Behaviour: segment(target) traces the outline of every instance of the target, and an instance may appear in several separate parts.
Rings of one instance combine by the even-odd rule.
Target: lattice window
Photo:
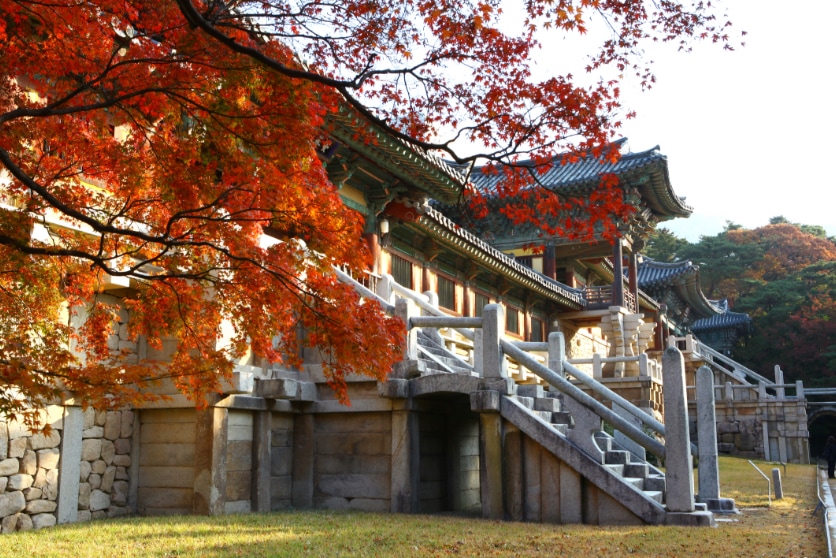
[[[396,255],[392,255],[391,258],[392,275],[397,283],[407,288],[412,289],[413,287],[413,276],[412,263],[409,261]]]
[[[482,317],[482,311],[485,306],[490,303],[489,297],[485,295],[480,293],[475,293],[475,302],[474,315],[477,317]]]
[[[438,290],[439,306],[445,308],[456,311],[456,299],[455,294],[456,286],[454,281],[439,275],[438,278]]]

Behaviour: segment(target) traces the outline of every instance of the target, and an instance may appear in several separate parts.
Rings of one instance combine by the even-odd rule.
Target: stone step
[[[630,477],[625,477],[621,477],[625,484],[631,485],[638,490],[643,491],[644,485],[644,479],[640,478]]]
[[[632,477],[647,478],[649,474],[649,467],[647,463],[634,463],[632,462],[625,465],[625,475]]]
[[[552,412],[552,418],[551,422],[557,424],[570,425],[574,423],[570,412],[564,411]]]
[[[624,465],[620,464],[605,464],[605,467],[618,476],[623,477],[624,475]]]
[[[650,498],[654,500],[660,504],[664,504],[664,492],[660,491],[654,491],[644,490],[643,493]]]
[[[561,409],[559,400],[554,398],[543,397],[541,398],[534,398],[534,409],[540,411],[559,412]]]
[[[650,476],[644,479],[644,491],[657,491],[664,492],[666,489],[666,480],[664,476]]]
[[[630,463],[631,456],[630,452],[622,450],[610,450],[605,452],[605,463],[610,464],[626,464]]]

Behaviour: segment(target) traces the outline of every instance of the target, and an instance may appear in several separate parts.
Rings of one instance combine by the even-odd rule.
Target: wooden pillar
[[[631,309],[638,314],[639,308],[639,303],[637,271],[638,260],[636,252],[631,252],[628,257],[628,277],[629,289],[633,296],[635,303],[635,308]]]
[[[612,306],[624,306],[624,292],[623,269],[623,256],[622,247],[620,241],[617,241],[613,246],[613,268],[614,276],[612,290]]]
[[[543,260],[543,273],[548,277],[554,280],[558,279],[556,278],[556,271],[555,250],[554,246],[546,246],[544,253]]]
[[[422,269],[422,283],[421,292],[434,291],[432,287],[431,275],[430,266],[429,262],[424,261]]]

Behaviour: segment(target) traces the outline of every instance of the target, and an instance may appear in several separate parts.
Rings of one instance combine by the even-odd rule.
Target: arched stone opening
[[[832,405],[815,408],[811,404],[810,406],[813,410],[809,413],[808,424],[811,457],[812,461],[822,454],[826,443],[827,437],[831,435],[836,436],[836,405]]]

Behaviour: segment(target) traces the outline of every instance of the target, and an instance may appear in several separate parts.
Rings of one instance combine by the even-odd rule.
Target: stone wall
[[[131,511],[128,505],[134,413],[130,411],[95,412],[91,409],[82,412],[80,407],[51,406],[41,415],[51,429],[49,434],[32,434],[26,426],[17,422],[0,422],[0,529],[3,533],[64,523],[124,515]]]

